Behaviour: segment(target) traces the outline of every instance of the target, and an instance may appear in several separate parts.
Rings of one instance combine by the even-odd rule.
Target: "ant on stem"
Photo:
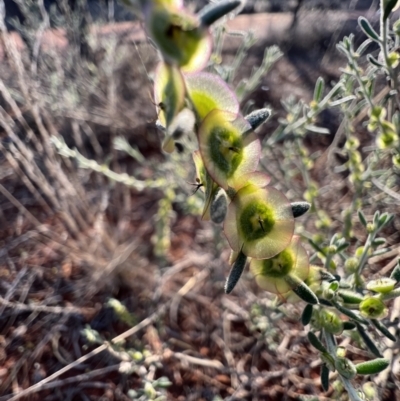
[[[200,188],[204,186],[204,185],[200,180],[199,178],[196,178],[196,183],[187,183],[193,186],[196,186],[196,188],[194,192],[193,191],[192,195],[196,194],[196,193]]]

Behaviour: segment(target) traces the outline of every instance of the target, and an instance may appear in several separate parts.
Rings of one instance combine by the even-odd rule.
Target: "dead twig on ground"
[[[109,345],[105,343],[73,362],[36,384],[14,395],[10,398],[0,398],[0,401],[15,401],[46,389],[56,387],[52,382],[63,374],[78,366],[107,349]],[[155,320],[164,313],[170,302],[167,302],[151,315],[135,326],[121,334],[115,337],[111,341],[112,344],[116,344],[137,333]],[[72,380],[72,382],[85,380],[86,375],[80,375],[64,380]],[[104,374],[106,368],[104,368],[96,371]],[[119,368],[122,364],[114,365],[114,366]],[[74,379],[79,376],[79,380]],[[50,387],[46,386],[50,384],[52,385]],[[61,382],[66,383],[62,379]]]

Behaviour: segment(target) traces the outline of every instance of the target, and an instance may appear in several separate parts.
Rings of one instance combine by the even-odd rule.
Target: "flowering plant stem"
[[[348,394],[351,401],[362,401],[356,390],[349,379],[346,378],[341,375],[339,375],[341,381]],[[323,329],[323,333],[329,353],[330,355],[335,356],[336,354],[336,346],[335,341],[332,335],[324,330]]]

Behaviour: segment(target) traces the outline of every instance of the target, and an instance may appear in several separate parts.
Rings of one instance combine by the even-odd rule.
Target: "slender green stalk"
[[[392,69],[390,58],[389,60],[388,41],[388,37],[389,19],[384,17],[384,0],[381,0],[381,9],[380,16],[381,14],[380,23],[380,30],[381,38],[380,45],[381,49],[385,62],[386,67],[388,71],[389,76],[392,82],[392,88],[398,91],[398,80],[396,72]],[[390,108],[389,106],[389,114],[388,116],[390,120],[394,112],[394,103],[391,98],[389,101]],[[396,95],[397,104],[399,104],[398,92]]]
[[[351,401],[362,401],[356,390],[349,379],[344,378],[343,376],[339,375],[341,381],[348,394]],[[326,343],[328,350],[331,355],[336,357],[336,346],[332,334],[328,333],[325,331],[323,332]]]
[[[361,273],[366,263],[368,258],[368,254],[371,247],[373,241],[376,235],[376,230],[373,231],[375,232],[370,233],[368,236],[365,244],[363,250],[357,270],[355,274],[355,282],[357,287],[361,288],[363,285],[361,277]]]

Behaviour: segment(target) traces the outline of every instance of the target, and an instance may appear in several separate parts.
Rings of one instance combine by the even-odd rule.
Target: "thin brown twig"
[[[17,302],[12,302],[0,296],[0,303],[1,307],[5,308],[9,308],[17,310],[17,312],[41,312],[53,314],[69,314],[82,313],[82,308],[72,307],[53,306],[55,307],[40,305],[36,305],[32,304],[28,305],[23,303]]]
[[[16,401],[22,398],[41,391],[50,387],[44,387],[49,383],[59,377],[63,374],[80,365],[96,355],[107,349],[109,347],[109,343],[104,343],[80,358],[61,369],[50,376],[42,380],[38,383],[22,391],[8,399],[8,401]],[[122,341],[138,332],[158,318],[159,316],[163,314],[168,306],[169,302],[167,302],[151,315],[135,326],[116,337],[111,340],[111,343],[115,344]]]
[[[92,378],[106,374],[121,369],[122,364],[127,362],[124,362],[117,364],[91,371],[87,373],[82,374],[67,378],[66,379],[58,380],[48,383],[42,385],[40,391],[51,389],[57,387],[59,387],[78,382],[87,381]],[[13,398],[9,400],[11,401],[13,399]]]

